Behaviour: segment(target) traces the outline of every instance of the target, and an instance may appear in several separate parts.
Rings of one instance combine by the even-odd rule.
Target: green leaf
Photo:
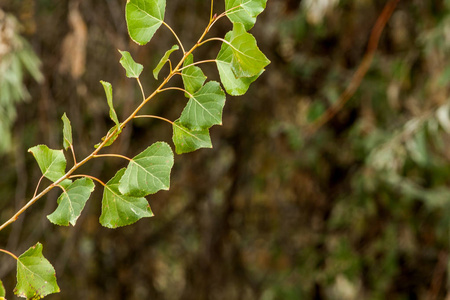
[[[57,284],[55,270],[48,260],[42,255],[42,251],[43,247],[41,243],[38,243],[18,257],[17,266],[17,283],[14,292],[17,296],[29,299],[39,299],[44,297],[49,294],[58,293],[60,290]]]
[[[0,281],[0,300],[5,300],[5,298],[4,298],[6,293],[5,289],[1,280]]]
[[[120,133],[121,133],[122,129],[116,131],[117,127],[117,125],[116,125],[110,129],[105,137],[101,137],[103,138],[101,140],[103,141],[112,134],[113,134],[111,138],[110,137],[107,143],[103,146],[105,147],[110,146],[116,140]],[[101,144],[100,142],[93,147],[98,148]]]
[[[261,52],[257,46],[256,40],[251,34],[246,32],[243,24],[239,23],[234,23],[232,31],[230,35],[230,42],[233,54],[231,63],[232,69],[236,77],[252,77],[261,73],[270,62],[265,55]]]
[[[262,71],[257,75],[250,77],[236,77],[232,69],[231,65],[233,54],[232,48],[227,44],[223,43],[220,51],[218,55],[216,60],[216,64],[218,69],[221,81],[224,87],[228,94],[235,96],[242,95],[246,93],[251,83],[255,81],[263,72]],[[226,41],[230,42],[234,32],[228,32],[225,37]]]
[[[207,78],[199,67],[195,66],[190,66],[194,61],[191,53],[185,60],[183,66],[184,67],[188,66],[188,67],[182,70],[182,78],[185,89],[187,91],[191,94],[193,94],[199,90],[203,85]],[[185,93],[186,97],[189,98],[190,96]]]
[[[46,217],[53,223],[57,225],[64,226],[69,226],[69,223],[74,226],[93,190],[94,190],[95,186],[91,178],[82,178],[77,180],[67,187],[60,196],[57,201],[58,205],[57,209],[51,214]]]
[[[63,125],[63,145],[65,150],[66,150],[73,144],[72,135],[72,129],[70,121],[66,115],[66,113],[64,113],[62,117]]]
[[[125,172],[125,167],[117,172],[115,176],[109,181],[107,183],[104,189],[102,204],[102,213],[100,217],[100,221],[101,225],[110,228],[115,228],[132,224],[144,217],[152,217],[153,214],[149,205],[146,199],[142,197],[126,196],[120,193],[119,188],[119,183]]]
[[[267,0],[225,0],[225,4],[226,10],[231,10],[226,14],[232,23],[240,23],[244,24],[246,31],[250,30],[254,25],[256,21],[256,17],[265,9]]]
[[[201,148],[212,148],[212,145],[208,129],[204,129],[196,131],[191,130],[181,124],[179,120],[178,120],[173,123],[173,141],[175,145],[176,153],[179,154],[191,152]]]
[[[56,150],[50,149],[45,145],[39,145],[29,149],[28,152],[31,152],[35,158],[44,176],[54,182],[60,178],[65,175],[66,161],[62,150]]]
[[[159,28],[163,22],[164,18],[166,2],[165,0],[128,0],[126,6],[126,20],[129,34],[132,40],[141,45],[144,45],[150,41],[154,34]]]
[[[139,78],[139,77],[143,70],[143,65],[136,63],[133,59],[128,51],[124,51],[118,50],[119,52],[122,56],[119,62],[123,67],[126,71],[126,76],[129,78]]]
[[[157,142],[152,145],[142,152],[130,160],[124,175],[120,181],[119,189],[122,194],[142,197],[151,194],[158,192],[160,190],[168,190],[170,185],[170,175],[171,169],[174,163],[174,156],[169,144],[162,142]]]
[[[180,117],[180,121],[182,125],[189,128],[192,130],[201,130],[207,128],[209,128],[214,125],[222,125],[222,113],[225,102],[225,94],[221,88],[219,82],[211,81],[207,83],[199,90],[191,96]]]
[[[155,79],[158,79],[158,75],[162,68],[169,59],[170,55],[175,51],[179,49],[179,46],[177,45],[173,45],[171,49],[166,51],[166,52],[159,62],[155,69],[153,70],[153,74]]]
[[[104,81],[100,81],[104,88],[107,99],[107,102],[110,109],[109,113],[111,120],[113,120],[117,127],[118,125],[119,127],[119,121],[113,105],[113,98],[112,85],[108,82]]]

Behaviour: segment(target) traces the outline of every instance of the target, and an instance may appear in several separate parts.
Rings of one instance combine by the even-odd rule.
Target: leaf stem
[[[73,156],[74,162],[75,165],[77,162],[74,149],[72,144],[70,144],[70,148]]]
[[[35,197],[37,193],[41,182],[44,177],[44,175],[42,175],[39,180],[34,193],[33,197]]]
[[[240,7],[241,7],[241,5],[237,5],[239,6],[236,6],[227,10],[219,15],[215,18],[214,19],[211,23],[210,25],[211,27],[220,19],[225,16],[230,12]]]
[[[83,174],[80,174],[76,175],[71,175],[70,178],[74,178],[85,177],[89,178],[98,182],[104,186],[106,186],[106,184],[104,182],[97,178],[93,176]]]
[[[140,81],[139,77],[136,78],[136,79],[140,88],[143,98],[144,101],[146,99],[144,89],[143,91],[143,87]]]
[[[171,121],[165,118],[159,116],[151,115],[138,115],[134,117],[137,118],[148,118],[159,119],[167,122],[173,125],[174,125],[174,122]]]
[[[187,53],[186,52],[181,41],[175,32],[167,23],[163,21],[162,24],[166,26],[172,33],[176,39],[180,46],[182,51],[183,51],[183,54]]]
[[[213,20],[213,14],[214,0],[211,0],[211,8],[210,17],[210,21]]]
[[[5,253],[9,255],[15,259],[18,260],[18,257],[12,253],[6,250],[2,249],[0,249],[0,253],[1,252]]]
[[[231,43],[222,38],[217,38],[217,37],[215,38],[210,38],[200,43],[199,46],[200,46],[208,42],[217,40],[218,41],[222,41],[222,42],[227,44],[231,47],[235,49],[236,49],[235,47],[231,45]]]
[[[190,97],[194,98],[194,96],[190,93],[184,89],[183,88],[175,87],[169,87],[167,88],[162,89],[158,92],[163,92],[169,90],[177,90],[182,91],[189,95]]]
[[[99,155],[94,155],[93,158],[110,157],[122,158],[126,160],[131,161],[131,159],[125,156],[118,154],[97,154]]]
[[[214,63],[218,60],[214,59],[209,59],[211,60],[205,60],[196,62],[183,67],[178,70],[181,71],[192,66],[198,65],[200,64],[214,62]]]

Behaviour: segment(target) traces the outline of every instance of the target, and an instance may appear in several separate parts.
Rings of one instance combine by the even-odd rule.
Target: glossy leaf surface
[[[32,153],[36,160],[40,168],[43,175],[47,178],[54,182],[60,178],[65,175],[66,161],[65,157],[62,150],[56,150],[50,149],[45,145],[39,145],[31,148],[27,151]]]
[[[72,136],[72,129],[70,121],[67,116],[65,112],[62,117],[63,125],[63,146],[66,151],[73,143]]]
[[[115,176],[109,181],[107,183],[104,189],[102,204],[102,212],[100,218],[101,225],[110,228],[115,228],[132,224],[144,217],[152,217],[153,214],[149,205],[146,199],[142,197],[126,196],[119,191],[119,184],[125,172],[125,167],[117,172]]]
[[[217,57],[216,62],[222,84],[228,94],[235,96],[242,95],[246,93],[251,83],[255,81],[260,75],[263,71],[259,74],[251,77],[236,77],[232,69],[232,64],[233,52],[231,46],[225,43],[223,43],[220,51]],[[228,32],[225,37],[226,41],[230,42],[233,35],[233,32]]]
[[[160,27],[164,19],[166,0],[128,0],[126,6],[126,20],[129,34],[132,40],[141,45],[144,45],[150,41],[154,34]]]
[[[214,81],[210,81],[203,86],[202,88],[192,95],[191,95],[189,100],[180,117],[180,121],[182,125],[189,128],[192,130],[201,130],[207,128],[209,128],[214,125],[222,125],[222,114],[225,103],[225,94],[221,88],[219,83]]]
[[[190,66],[189,65],[193,64],[194,60],[193,56],[191,53],[184,62],[183,67],[189,66],[189,67],[182,70],[182,78],[185,90],[191,94],[193,94],[199,90],[203,85],[207,78],[199,67],[195,66]],[[185,93],[186,97],[189,98],[190,96]]]
[[[176,153],[179,154],[191,152],[201,148],[212,148],[211,137],[210,139],[209,131],[207,128],[195,131],[189,129],[181,124],[179,120],[176,120],[173,125],[173,140],[175,147]]]
[[[254,25],[256,21],[256,17],[265,9],[267,0],[225,0],[225,6],[227,11],[230,10],[227,15],[231,22],[236,23],[240,23],[244,24],[246,31],[250,30]]]
[[[169,60],[170,55],[175,51],[179,49],[179,46],[177,45],[173,45],[171,49],[167,50],[163,57],[161,59],[156,67],[153,71],[154,78],[157,79],[158,79],[158,75],[162,68]]]
[[[157,142],[152,145],[136,156],[130,161],[124,174],[120,181],[119,189],[122,194],[127,195],[139,196],[141,197],[158,192],[160,190],[168,190],[170,185],[170,174],[174,161],[174,156],[169,144],[162,142]]]
[[[18,257],[17,266],[17,283],[14,292],[17,296],[29,299],[39,299],[49,294],[58,293],[60,290],[57,284],[55,270],[48,260],[42,255],[43,245],[39,243],[29,249]]]
[[[59,197],[57,201],[58,205],[57,209],[51,214],[46,217],[53,223],[57,225],[64,226],[69,226],[69,223],[74,226],[84,207],[95,187],[93,181],[89,178],[82,178],[75,181],[67,187]]]
[[[126,71],[126,76],[129,78],[139,78],[139,77],[143,70],[143,65],[136,63],[133,59],[128,51],[124,51],[118,50],[119,52],[122,56],[119,62],[123,67]]]
[[[270,62],[264,54],[258,48],[255,38],[251,34],[246,32],[243,24],[239,23],[234,23],[232,31],[230,35],[230,42],[233,55],[232,57],[231,64],[232,69],[236,77],[252,77],[261,73]]]

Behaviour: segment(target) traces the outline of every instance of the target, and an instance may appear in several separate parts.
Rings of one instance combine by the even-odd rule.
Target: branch
[[[18,217],[23,213],[32,205],[60,183],[71,176],[77,169],[95,157],[106,156],[108,154],[98,155],[99,152],[114,135],[118,130],[122,129],[131,121],[136,117],[138,113],[143,107],[148,102],[161,91],[169,89],[176,89],[172,88],[162,89],[169,81],[172,77],[178,74],[181,67],[188,56],[201,45],[203,40],[218,17],[213,16],[195,45],[187,52],[185,52],[181,43],[176,34],[172,31],[179,42],[184,54],[182,58],[175,67],[153,93],[142,101],[141,103],[128,118],[124,121],[109,135],[101,142],[97,149],[81,161],[77,163],[63,176],[43,190],[42,192],[34,196],[19,210],[8,220],[0,226],[0,231],[17,220]],[[172,28],[164,23],[170,30]],[[141,89],[141,90],[143,94],[143,89]]]
[[[308,127],[306,131],[308,135],[312,135],[335,116],[345,105],[357,90],[366,74],[373,60],[374,55],[377,49],[382,32],[400,0],[390,0],[385,6],[382,12],[378,18],[372,30],[368,44],[367,50],[359,66],[346,89],[340,96],[335,105],[331,107],[318,119]]]

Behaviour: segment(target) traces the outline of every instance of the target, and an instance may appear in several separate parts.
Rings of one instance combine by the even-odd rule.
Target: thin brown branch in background
[[[385,6],[382,12],[378,18],[372,30],[368,44],[367,50],[363,58],[361,63],[352,78],[350,83],[341,95],[335,105],[331,107],[307,129],[307,134],[313,134],[325,124],[331,120],[344,106],[347,102],[354,94],[360,85],[372,62],[376,50],[377,50],[381,34],[388,21],[392,15],[397,5],[400,0],[390,0]]]
[[[435,269],[433,273],[433,275],[430,290],[428,296],[428,300],[436,300],[438,297],[446,271],[449,258],[449,254],[445,251],[441,251],[439,254]]]

